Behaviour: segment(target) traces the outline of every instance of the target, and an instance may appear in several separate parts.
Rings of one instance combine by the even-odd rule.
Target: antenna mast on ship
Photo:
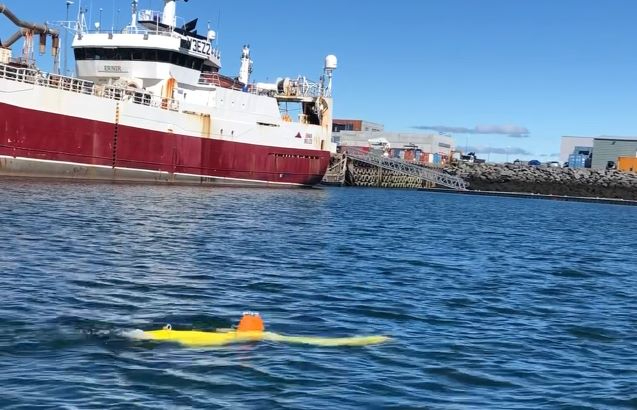
[[[331,97],[332,90],[332,86],[333,72],[337,67],[337,57],[334,55],[328,55],[325,59],[324,74],[321,78],[321,88],[325,97]],[[327,77],[327,85],[325,83]]]
[[[132,0],[131,5],[131,11],[132,17],[131,16],[130,30],[134,32],[137,28],[137,18],[138,4],[138,0]]]
[[[250,50],[249,45],[244,45],[242,53],[240,70],[238,80],[244,84],[248,84],[250,75],[252,72],[253,61],[250,58]]]

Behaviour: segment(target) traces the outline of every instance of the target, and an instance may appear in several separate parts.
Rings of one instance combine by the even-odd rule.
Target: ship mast
[[[134,32],[137,27],[137,16],[138,4],[138,0],[132,0],[131,5],[131,15],[132,13],[130,28],[133,30],[130,30]]]
[[[250,75],[252,72],[252,66],[253,62],[250,58],[250,50],[249,45],[244,45],[242,53],[240,70],[238,80],[244,84],[248,84]]]
[[[333,72],[337,67],[337,60],[336,56],[332,55],[328,55],[325,59],[324,70],[324,74],[321,78],[321,86],[322,94],[326,97],[331,97],[332,91]]]

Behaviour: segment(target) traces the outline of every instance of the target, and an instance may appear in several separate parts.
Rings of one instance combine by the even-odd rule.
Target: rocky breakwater
[[[609,198],[631,200],[637,200],[637,173],[620,172],[615,170],[552,168],[533,167],[527,166],[460,163],[447,166],[445,172],[463,178],[469,185],[470,190],[529,193],[536,194],[567,196]]]

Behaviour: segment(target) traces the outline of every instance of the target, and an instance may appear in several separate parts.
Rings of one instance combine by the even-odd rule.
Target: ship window
[[[102,60],[125,61],[142,61],[170,63],[183,67],[196,70],[201,72],[206,60],[174,51],[162,50],[123,48],[77,48],[73,51],[77,61],[88,60]],[[206,66],[207,71],[219,71],[214,67]]]
[[[114,49],[102,49],[102,54],[105,60],[112,60],[115,58],[116,50]]]
[[[159,50],[158,53],[157,61],[162,62],[170,62],[171,53],[169,51],[165,50]]]
[[[157,60],[157,54],[158,54],[157,50],[145,50],[144,53],[144,58],[142,58],[146,61],[156,62]]]

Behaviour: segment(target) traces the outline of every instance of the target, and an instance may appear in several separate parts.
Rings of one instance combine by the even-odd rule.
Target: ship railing
[[[317,98],[323,95],[320,84],[312,82],[303,77],[290,81],[282,90],[277,87],[273,89],[270,85],[263,88],[259,87],[259,84],[249,84],[241,87],[240,83],[230,83],[227,78],[215,73],[202,73],[199,80],[199,85],[210,85],[239,90],[257,95],[266,95],[272,97],[279,98],[283,100],[298,100],[310,98]]]
[[[140,10],[138,13],[138,21],[151,21],[159,23],[162,19],[162,13],[158,11],[147,9],[143,9],[145,10]]]
[[[300,85],[301,95],[306,96],[314,97],[318,97],[322,95],[321,88],[320,84],[312,81],[304,77],[299,77],[297,80]]]
[[[323,95],[320,84],[312,81],[303,76],[299,76],[298,78],[286,80],[280,89],[277,83],[278,92],[275,96],[290,99],[301,98],[317,98]]]
[[[34,84],[37,79],[37,71],[29,68],[23,67],[15,67],[3,64],[0,64],[0,78],[3,78],[29,84]]]
[[[172,111],[179,111],[180,107],[179,101],[171,98],[167,98],[152,94],[144,90],[128,87],[124,87],[113,85],[97,85],[90,81],[54,74],[48,74],[35,69],[24,67],[16,67],[3,64],[0,64],[0,78],[2,78],[27,84],[30,84],[82,94],[89,95],[120,101],[127,102],[159,108]]]
[[[37,85],[85,94],[92,95],[94,83],[93,82],[65,76],[53,74],[46,74],[36,69],[25,67],[17,67],[0,64],[0,78],[3,78],[23,83]]]
[[[226,77],[222,76],[217,73],[201,73],[198,84],[203,85],[213,86],[227,88],[234,90],[241,91],[246,91],[251,93],[256,94],[256,88],[249,85],[247,86],[243,86],[238,82]]]
[[[179,101],[175,99],[162,97],[140,89],[130,87],[126,88],[117,86],[107,85],[101,86],[96,84],[94,95],[118,101],[127,102],[173,111],[179,111],[180,106]]]
[[[322,92],[320,84],[311,81],[304,77],[299,77],[288,82],[286,87],[282,92],[268,88],[260,88],[255,84],[243,85],[229,78],[216,73],[205,72],[200,74],[198,84],[202,85],[222,87],[245,92],[257,95],[267,95],[273,97],[279,97],[288,99],[315,98],[322,96]]]
[[[140,22],[154,22],[157,28],[157,31],[160,31],[160,24],[163,18],[163,13],[155,10],[146,9],[138,11],[137,20]],[[184,18],[177,16],[175,18],[175,27],[183,27],[186,22]]]
[[[158,36],[176,38],[182,38],[182,36],[177,33],[171,31],[159,30],[150,30],[146,28],[138,27],[127,26],[121,30],[121,34],[144,34],[150,36]],[[100,32],[94,31],[91,33],[98,33]]]

